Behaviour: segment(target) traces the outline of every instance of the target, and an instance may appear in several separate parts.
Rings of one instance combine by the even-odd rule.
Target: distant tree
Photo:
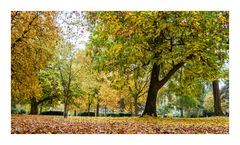
[[[77,78],[80,72],[80,64],[78,59],[76,59],[76,55],[78,51],[79,50],[74,49],[73,45],[70,43],[63,40],[59,40],[58,43],[58,53],[56,53],[56,64],[55,64],[58,69],[59,73],[59,77],[61,81],[62,93],[63,97],[64,111],[64,117],[66,118],[68,115],[69,108],[69,104],[75,95],[79,97],[81,94],[82,93],[80,87],[81,84],[78,80],[77,82]]]
[[[224,111],[226,116],[229,112],[229,80],[224,80],[223,83],[224,81],[224,85],[220,90],[221,104],[221,106],[223,111],[223,113]]]

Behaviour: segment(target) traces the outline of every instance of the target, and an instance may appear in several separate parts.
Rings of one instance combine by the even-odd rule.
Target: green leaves
[[[198,59],[193,59],[193,65],[200,67],[214,67],[214,69],[207,69],[210,71],[219,70],[224,62],[222,58],[227,59],[228,53],[228,47],[225,42],[228,38],[228,12],[195,12],[94,12],[95,17],[91,17],[91,19],[97,19],[91,36],[89,49],[94,49],[99,51],[93,51],[95,54],[94,60],[103,54],[105,59],[102,60],[105,63],[104,68],[110,68],[113,66],[120,71],[122,67],[134,64],[138,67],[142,67],[142,63],[158,61],[160,63],[165,63],[165,70],[171,69],[171,64],[180,62],[181,61],[186,61],[185,58],[191,54],[201,57],[208,62],[200,64]],[[214,63],[217,65],[206,66],[207,63]],[[98,58],[96,65],[101,64],[101,59],[100,62]],[[219,53],[221,60],[218,57],[217,52],[222,52]],[[224,49],[219,45],[225,45]],[[112,29],[116,30],[115,27],[117,27],[117,31],[112,31]]]

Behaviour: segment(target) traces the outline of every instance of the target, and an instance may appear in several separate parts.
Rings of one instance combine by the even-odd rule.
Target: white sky
[[[90,32],[88,30],[87,32],[86,24],[81,13],[82,12],[70,11],[61,11],[58,16],[57,19],[58,26],[62,29],[62,34],[63,38],[70,42],[75,46],[75,50],[84,49],[85,49],[86,45],[86,44],[89,39]]]

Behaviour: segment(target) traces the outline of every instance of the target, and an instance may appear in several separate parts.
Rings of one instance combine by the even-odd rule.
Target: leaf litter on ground
[[[198,118],[166,118],[144,117],[76,117],[70,116],[66,119],[61,116],[55,116],[33,115],[12,115],[11,122],[11,133],[14,134],[229,134],[229,117],[220,117]]]

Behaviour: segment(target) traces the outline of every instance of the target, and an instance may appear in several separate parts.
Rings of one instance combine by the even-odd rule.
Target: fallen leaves
[[[229,119],[226,117],[194,118],[183,118],[167,119],[148,117],[90,117],[69,117],[66,119],[60,116],[26,115],[12,115],[11,124],[11,133],[14,134],[229,134]]]

